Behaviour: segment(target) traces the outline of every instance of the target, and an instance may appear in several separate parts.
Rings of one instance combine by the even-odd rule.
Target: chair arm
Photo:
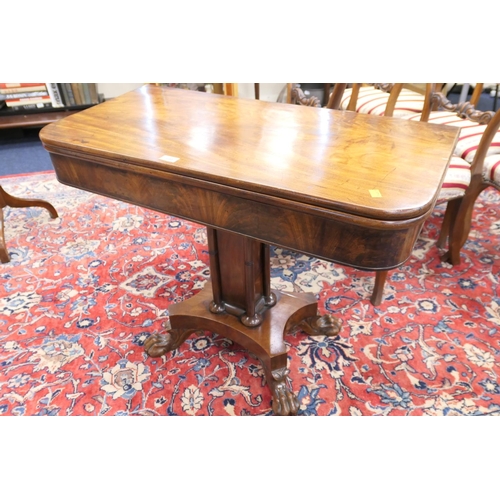
[[[466,119],[477,122],[484,125],[488,124],[491,120],[495,114],[493,111],[485,111],[477,110],[471,102],[465,102],[457,105],[457,115],[461,118]]]
[[[471,165],[471,175],[482,175],[484,162],[489,148],[494,138],[500,127],[500,109],[495,113],[489,111],[490,116],[488,124],[482,135],[479,145]]]
[[[432,110],[443,109],[452,112],[456,112],[457,108],[458,108],[458,104],[454,104],[450,102],[448,98],[441,92],[433,92],[430,97],[431,108]]]
[[[292,104],[297,104],[305,106],[316,107],[321,107],[320,100],[315,96],[306,97],[304,93],[300,87],[293,87],[291,93],[291,100]]]
[[[466,119],[477,122],[480,124],[488,124],[494,115],[494,111],[485,111],[477,110],[471,102],[466,102],[455,104],[451,103],[441,92],[435,92],[430,96],[432,110],[440,108],[448,111],[457,113],[457,116],[463,119]]]
[[[379,90],[389,93],[393,88],[395,84],[393,83],[371,83],[368,85],[370,85]]]

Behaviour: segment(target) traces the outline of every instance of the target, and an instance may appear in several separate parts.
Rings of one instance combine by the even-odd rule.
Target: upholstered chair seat
[[[486,158],[484,162],[483,173],[483,177],[484,181],[488,183],[492,183],[498,189],[500,189],[500,154],[494,154]]]
[[[457,156],[454,155],[451,160],[441,188],[437,202],[437,204],[447,202],[453,199],[460,198],[463,196],[471,181],[471,167],[470,163]],[[500,157],[498,159],[500,163]]]

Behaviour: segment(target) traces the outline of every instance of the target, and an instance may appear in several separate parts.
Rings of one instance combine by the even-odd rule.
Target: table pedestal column
[[[308,293],[271,292],[269,246],[253,239],[224,231],[209,229],[207,231],[209,245],[211,280],[197,295],[181,303],[170,306],[169,315],[171,328],[166,335],[153,335],[144,343],[148,356],[157,357],[177,348],[194,332],[208,330],[228,338],[244,347],[258,357],[263,366],[268,384],[273,395],[273,412],[279,415],[295,415],[298,411],[298,400],[292,390],[288,374],[286,348],[283,335],[293,327],[300,326],[308,335],[338,335],[341,323],[330,315],[318,316],[316,296]]]

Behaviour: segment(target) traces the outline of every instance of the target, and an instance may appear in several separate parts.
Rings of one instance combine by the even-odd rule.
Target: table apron
[[[66,156],[50,152],[57,178],[63,184],[188,220],[214,228],[234,232],[263,242],[327,260],[365,270],[383,270],[398,267],[409,258],[422,226],[430,211],[416,219],[382,221],[339,212],[288,200],[220,185],[158,170],[139,167],[110,160],[104,162]]]

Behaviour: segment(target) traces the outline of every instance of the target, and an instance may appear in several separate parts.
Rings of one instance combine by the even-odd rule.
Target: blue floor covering
[[[26,173],[30,173],[44,171],[53,171],[53,167],[50,158],[49,153],[44,149],[38,136],[40,129],[10,129],[5,130],[0,130],[0,176],[5,176]]]

